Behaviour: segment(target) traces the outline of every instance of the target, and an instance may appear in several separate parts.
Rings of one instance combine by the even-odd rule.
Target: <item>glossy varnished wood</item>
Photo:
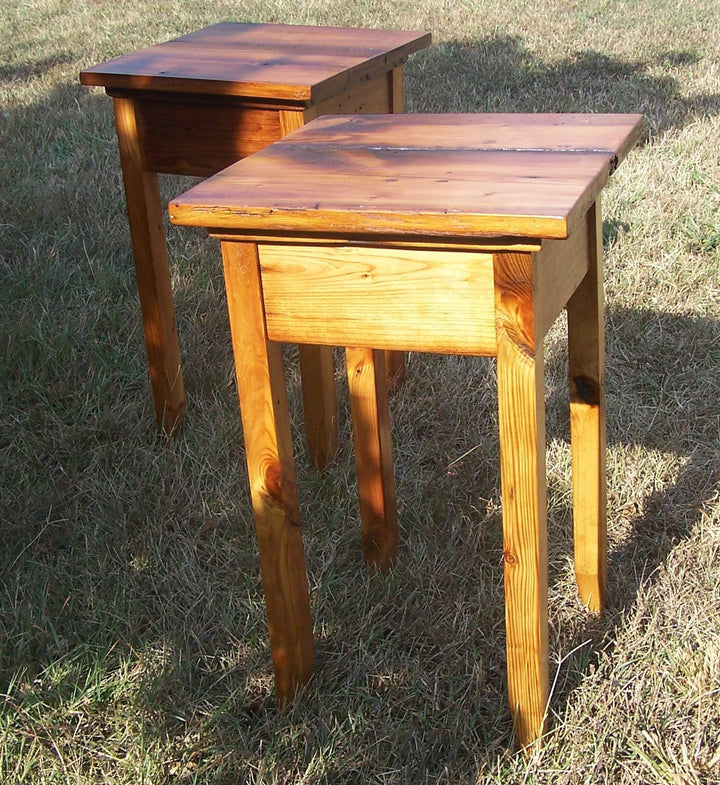
[[[331,346],[324,345],[301,343],[298,348],[302,383],[302,390],[306,437],[311,460],[318,469],[324,469],[335,455],[338,443],[337,405],[335,395],[334,372],[334,360]],[[304,113],[290,109],[281,109],[278,114],[281,135],[286,135],[301,127],[304,122]]]
[[[185,395],[160,201],[155,173],[208,176],[261,149],[320,114],[354,112],[402,112],[403,65],[411,53],[430,44],[430,33],[260,24],[222,23],[88,68],[80,74],[81,83],[104,88],[114,100],[118,134],[157,423],[169,434],[183,427]],[[332,365],[325,350],[315,347],[302,357],[304,398],[308,425],[308,442],[313,460],[321,467],[327,462],[336,443]],[[389,371],[400,379],[403,369],[401,355],[388,356]]]
[[[359,115],[352,118],[325,117],[256,155],[227,169],[170,204],[171,218],[181,224],[302,233],[346,234],[379,233],[418,236],[465,236],[510,235],[514,237],[567,238],[575,222],[584,214],[606,182],[627,137],[636,137],[640,130],[640,116],[597,116],[600,144],[591,145],[586,115],[545,116],[544,124],[534,115],[516,115],[514,125],[486,115],[404,115],[398,123],[389,122],[386,115]],[[577,144],[571,145],[573,126],[579,128]],[[505,127],[512,129],[505,140]]]
[[[366,562],[386,571],[392,564],[397,554],[398,540],[397,515],[386,380],[385,355],[382,351],[364,348],[348,347],[345,352],[352,419],[361,521],[363,550]]]
[[[497,339],[497,373],[503,520],[503,543],[507,650],[508,696],[517,738],[524,744],[541,737],[545,729],[548,693],[547,555],[543,335],[535,318],[535,301],[543,298],[543,292],[535,287],[534,256],[526,253],[496,253],[494,259],[494,286]]]
[[[352,346],[347,355],[365,557],[383,566],[391,561],[396,548],[387,397],[383,382],[381,349],[493,355],[497,360],[507,645],[508,696],[518,742],[526,747],[544,735],[547,725],[549,682],[545,405],[543,339],[559,313],[567,307],[576,573],[580,598],[592,611],[602,611],[606,592],[605,427],[600,190],[640,134],[641,117],[616,115],[417,115],[320,118],[248,160],[235,165],[171,202],[170,215],[177,223],[204,226],[222,239],[223,247],[256,245],[263,314],[245,314],[246,319],[259,319],[267,340]]]
[[[259,247],[262,270],[266,320],[269,334],[276,341],[295,342],[311,333],[319,345],[346,346],[358,342],[375,348],[483,355],[495,354],[495,330],[492,305],[492,255],[464,251],[370,248],[359,246],[296,246],[263,244]]]
[[[568,302],[569,376],[573,486],[573,509],[576,581],[581,599],[591,611],[600,612],[605,607],[607,587],[606,495],[603,490],[606,484],[606,436],[604,338],[604,307],[602,269],[602,217],[599,198],[586,216],[588,271]]]
[[[309,594],[303,550],[286,394],[280,344],[268,341],[263,325],[260,273],[255,245],[234,243],[223,246],[224,270],[229,292],[228,307],[246,449],[246,459],[259,549],[261,570],[278,698],[281,703],[291,700],[299,686],[311,676],[314,659],[314,646],[309,605]]]
[[[232,164],[262,149],[283,135],[280,120],[280,111],[270,111],[265,107],[249,106],[234,98],[214,97],[210,100],[205,96],[193,94],[172,94],[168,96],[134,96],[138,126],[138,136],[142,141],[145,168],[160,173],[207,177]],[[115,100],[123,100],[119,95]]]
[[[348,147],[376,146],[380,144],[409,149],[465,149],[507,151],[511,150],[581,152],[607,152],[613,155],[616,164],[622,161],[637,141],[642,130],[641,116],[624,114],[532,113],[497,113],[480,115],[466,114],[424,114],[421,118],[411,115],[400,119],[374,118],[371,125],[363,121],[357,123],[354,117],[327,118],[322,133],[313,133],[311,137],[297,138],[293,141],[304,146],[335,144]]]
[[[185,394],[171,285],[161,202],[157,175],[144,167],[142,146],[138,143],[136,105],[128,99],[117,99],[114,104],[121,164],[126,188],[126,200],[136,269],[136,273],[154,400],[157,425],[169,434],[175,433],[182,425],[185,406]]]
[[[430,45],[430,33],[352,28],[300,26],[224,22],[116,59],[82,71],[81,80],[86,85],[101,86],[111,90],[159,90],[165,92],[195,93],[310,104],[335,96],[354,85],[386,73],[405,61],[411,53]]]

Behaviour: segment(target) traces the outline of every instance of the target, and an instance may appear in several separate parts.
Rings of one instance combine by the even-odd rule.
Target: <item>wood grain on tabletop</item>
[[[643,128],[642,115],[569,113],[507,113],[467,114],[410,114],[396,118],[377,117],[370,120],[349,116],[325,117],[316,121],[312,134],[297,135],[292,141],[304,144],[336,144],[346,147],[357,145],[380,144],[386,147],[448,149],[459,147],[492,150],[608,151],[623,159],[634,145]]]
[[[517,237],[567,238],[573,212],[585,212],[605,184],[613,162],[635,132],[639,117],[616,115],[614,121],[599,119],[595,146],[584,115],[515,115],[515,125],[508,115],[401,115],[395,120],[382,115],[358,115],[351,118],[321,118],[254,156],[228,168],[170,203],[170,216],[175,223],[221,229],[396,233],[427,235],[474,235],[500,232]]]
[[[429,45],[431,36],[427,32],[230,23],[221,23],[199,31],[126,55],[82,71],[81,79],[84,84],[119,89],[177,91],[181,92],[256,97],[266,99],[316,101],[336,93],[343,87],[402,64],[412,53]]]

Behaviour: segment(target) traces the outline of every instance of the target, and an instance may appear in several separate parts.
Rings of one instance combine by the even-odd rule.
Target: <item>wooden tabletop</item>
[[[80,79],[83,84],[121,90],[146,90],[238,96],[312,102],[336,93],[345,86],[391,69],[405,62],[410,54],[429,45],[432,36],[428,32],[238,23],[225,22],[109,61],[81,72]]]
[[[470,237],[567,238],[574,218],[583,215],[642,132],[642,115],[544,114],[439,115],[433,114],[331,116],[320,118],[255,155],[233,165],[169,203],[171,222],[199,226],[220,232],[362,235],[379,234],[431,237]]]

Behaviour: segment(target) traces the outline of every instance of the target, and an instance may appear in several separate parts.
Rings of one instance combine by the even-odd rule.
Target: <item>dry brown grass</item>
[[[14,0],[0,8],[0,319],[4,360],[0,368],[0,693],[0,780],[4,783],[628,783],[719,783],[720,768],[720,21],[715,0],[592,0],[431,1],[299,0],[231,3]],[[551,636],[554,684],[552,730],[543,749],[529,758],[514,751],[505,697],[500,515],[493,365],[489,361],[412,355],[407,384],[392,403],[402,539],[400,562],[387,577],[369,574],[362,568],[346,411],[338,465],[321,478],[307,468],[296,407],[298,461],[318,653],[317,675],[291,712],[279,714],[274,705],[262,599],[247,494],[218,249],[198,233],[171,231],[171,251],[189,400],[188,428],[173,442],[155,436],[109,100],[77,83],[80,68],[222,19],[426,28],[434,32],[435,46],[413,58],[405,73],[410,111],[642,111],[649,121],[647,138],[618,171],[605,199],[609,433],[610,606],[603,619],[588,618],[576,599],[572,575],[563,324],[557,326],[547,341]],[[168,199],[184,186],[173,180],[164,186]],[[291,399],[297,408],[297,377],[291,378]]]

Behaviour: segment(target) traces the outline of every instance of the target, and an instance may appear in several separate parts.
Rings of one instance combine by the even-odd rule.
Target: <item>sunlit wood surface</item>
[[[252,307],[233,309],[235,352],[259,359],[253,386],[241,385],[241,410],[257,411],[256,398],[271,401],[279,372],[273,370],[268,348],[285,341],[355,347],[347,355],[365,558],[386,567],[395,555],[395,488],[390,466],[390,433],[383,356],[377,348],[496,356],[503,514],[508,696],[518,742],[527,747],[543,736],[547,726],[549,683],[544,361],[543,338],[560,311],[567,306],[576,571],[581,601],[593,612],[603,610],[606,580],[605,395],[600,193],[608,178],[638,138],[643,120],[637,115],[370,115],[320,118],[263,151],[235,165],[172,201],[169,214],[175,223],[206,227],[223,241],[229,298],[255,297]],[[265,586],[269,614],[282,617],[291,630],[307,624],[306,600],[296,606],[297,620],[270,609],[290,607],[283,597],[267,597],[284,582],[278,575]],[[295,692],[295,676],[313,668],[309,659],[286,662],[281,670],[275,657],[278,692],[284,701]],[[269,520],[266,501],[256,512],[259,530],[286,529],[286,516]],[[287,431],[285,404],[270,418],[273,432]],[[289,469],[285,509],[294,513],[297,503]],[[266,442],[253,418],[244,438]],[[272,552],[264,561],[282,572],[284,560]],[[278,540],[264,534],[261,549],[276,549]],[[251,484],[258,473],[255,460],[248,457]],[[256,282],[254,295],[245,281],[251,275]],[[248,444],[248,456],[257,455],[257,445]]]
[[[117,130],[157,424],[169,434],[183,427],[186,402],[169,267],[156,173],[208,176],[261,149],[315,117],[326,113],[403,112],[403,66],[410,54],[430,44],[430,33],[260,24],[221,23],[84,70],[79,77],[84,85],[103,87],[114,99]],[[309,448],[312,461],[321,468],[332,458],[336,447],[336,408],[330,352],[316,348],[305,352],[302,360]],[[388,356],[389,374],[400,380],[403,374],[402,355]]]

